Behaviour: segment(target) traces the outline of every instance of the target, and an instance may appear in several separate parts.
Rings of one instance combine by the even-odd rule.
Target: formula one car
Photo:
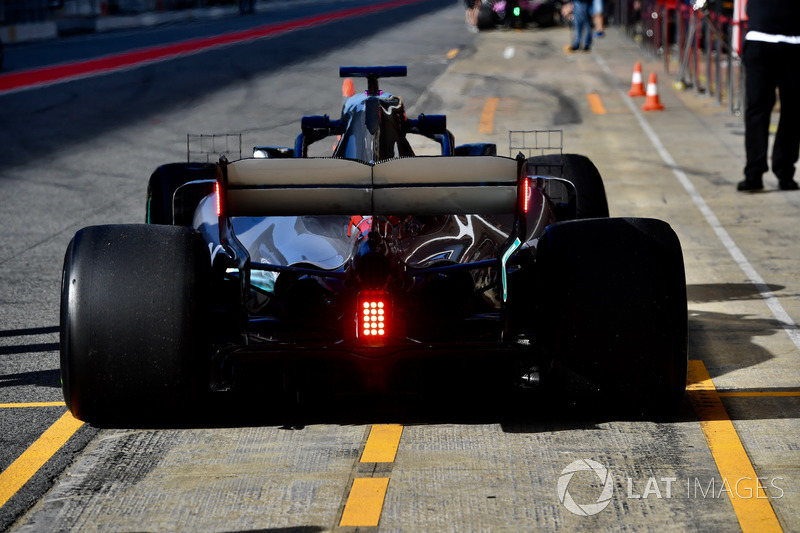
[[[477,27],[482,30],[499,27],[516,28],[522,28],[532,23],[540,27],[550,27],[561,23],[560,13],[562,1],[558,0],[471,0],[480,4],[477,15]]]
[[[400,99],[379,89],[379,78],[406,75],[406,67],[341,67],[341,77],[367,79],[367,89],[346,99],[340,118],[304,116],[294,147],[256,146],[253,157],[214,163],[174,163],[158,167],[149,180],[145,224],[93,226],[77,231],[65,254],[61,302],[61,374],[66,405],[78,419],[96,422],[133,414],[155,405],[161,409],[215,391],[249,391],[266,396],[318,389],[337,394],[426,394],[454,384],[466,391],[490,387],[540,387],[610,398],[646,410],[676,405],[684,392],[687,363],[687,307],[682,254],[678,238],[665,221],[642,218],[610,218],[603,183],[595,166],[584,156],[557,153],[514,158],[497,156],[494,143],[456,145],[443,115],[408,117]],[[310,145],[328,137],[337,137],[331,157],[308,157]],[[435,140],[442,154],[419,157],[412,147],[415,138]]]

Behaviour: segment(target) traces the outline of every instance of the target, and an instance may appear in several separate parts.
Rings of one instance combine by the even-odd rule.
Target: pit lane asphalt
[[[798,348],[792,339],[800,313],[796,275],[799,193],[738,194],[734,189],[743,165],[741,120],[696,95],[673,92],[659,65],[614,30],[588,54],[564,55],[567,29],[466,34],[460,7],[453,7],[316,58],[308,56],[272,72],[251,72],[241,63],[224,72],[238,80],[218,92],[191,93],[190,101],[148,106],[167,98],[153,79],[170,69],[154,67],[108,80],[67,84],[45,98],[77,103],[48,123],[58,130],[27,150],[51,154],[47,160],[24,158],[1,174],[9,209],[4,211],[2,282],[8,300],[2,302],[3,329],[14,332],[2,342],[4,378],[39,357],[47,360],[25,387],[3,386],[3,397],[22,392],[27,401],[57,398],[53,325],[57,319],[58,267],[70,234],[83,224],[141,221],[144,185],[154,162],[179,159],[185,131],[243,131],[258,142],[293,139],[301,113],[333,112],[340,103],[335,68],[357,54],[372,63],[409,63],[410,78],[391,83],[392,91],[404,96],[411,114],[444,112],[459,143],[493,139],[506,154],[509,130],[559,128],[565,131],[565,151],[589,154],[603,174],[613,216],[651,216],[667,220],[677,230],[684,248],[690,304],[690,358],[704,362],[728,412],[701,415],[692,408],[691,393],[676,420],[657,422],[563,412],[545,398],[531,406],[531,418],[483,409],[476,414],[456,405],[414,418],[406,411],[365,409],[260,424],[160,429],[88,430],[93,438],[49,493],[11,530],[231,530],[284,528],[319,531],[357,527],[340,525],[357,479],[388,479],[377,531],[548,530],[752,530],[753,511],[740,514],[734,504],[751,500],[719,489],[728,467],[710,447],[703,429],[729,419],[755,473],[767,487],[765,500],[785,531],[800,530],[800,462],[798,436]],[[559,501],[558,484],[568,464],[589,459],[607,467],[615,490],[606,508],[591,517],[574,515]],[[667,110],[646,115],[625,95],[636,60],[661,75],[660,94]],[[372,423],[401,422],[404,426],[392,461],[362,461]],[[576,502],[594,504],[602,484],[578,471],[568,489]],[[99,114],[129,100],[134,108],[117,123],[103,123]],[[111,98],[94,116],[78,112],[95,94]],[[62,147],[54,140],[72,125],[83,132]],[[791,319],[790,325],[778,320],[765,286]],[[594,114],[585,95],[598,94],[606,114]],[[1,411],[4,429],[31,415],[10,417]],[[17,353],[20,344],[39,346],[30,353]],[[495,111],[480,125],[490,98]],[[131,85],[124,98],[108,92]],[[176,71],[192,75],[191,65],[179,64]],[[222,55],[199,58],[213,66]],[[57,407],[40,415],[54,421]]]

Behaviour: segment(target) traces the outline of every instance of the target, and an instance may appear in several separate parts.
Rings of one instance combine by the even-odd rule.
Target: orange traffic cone
[[[664,106],[660,102],[657,86],[657,78],[655,73],[651,73],[649,79],[647,87],[645,104],[641,107],[643,111],[663,110]]]
[[[646,95],[645,89],[643,83],[641,66],[641,62],[636,62],[633,73],[632,78],[631,88],[628,93],[628,95],[633,97],[644,96]]]

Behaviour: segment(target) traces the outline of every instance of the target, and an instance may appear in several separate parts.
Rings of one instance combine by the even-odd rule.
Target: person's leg
[[[576,50],[580,49],[581,33],[583,25],[584,12],[582,8],[584,4],[581,2],[576,0],[572,2],[572,18],[573,32],[571,49]]]
[[[593,0],[591,12],[594,22],[595,37],[596,36],[600,37],[604,35],[604,9],[603,0]]]
[[[465,0],[466,13],[465,17],[467,26],[476,29],[478,24],[478,13],[481,3],[477,0]]]
[[[573,50],[578,50],[580,47],[582,34],[585,30],[589,29],[589,46],[591,43],[591,33],[588,9],[589,11],[589,6],[587,2],[577,1],[573,1],[573,25],[574,31],[572,47]]]
[[[768,170],[767,157],[770,116],[775,103],[775,92],[777,81],[772,73],[771,62],[770,43],[747,41],[743,53],[743,58],[745,66],[745,141],[746,163],[744,171],[746,183],[761,186],[763,173]],[[739,189],[746,190],[741,185]]]
[[[785,66],[779,70],[778,88],[780,100],[780,119],[774,143],[772,157],[772,170],[778,178],[780,187],[784,189],[796,189],[797,186],[793,180],[795,172],[795,167],[800,149],[800,45],[786,44],[780,44],[776,59],[777,63]]]
[[[586,3],[587,10],[584,28],[585,33],[584,42],[584,50],[590,50],[592,42],[593,35],[591,17],[589,13],[590,4]]]

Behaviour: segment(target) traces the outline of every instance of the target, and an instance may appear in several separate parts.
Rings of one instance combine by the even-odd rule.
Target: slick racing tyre
[[[208,343],[204,341],[207,285],[210,271],[209,253],[202,238],[191,228],[145,225],[110,225],[84,228],[76,233],[66,251],[62,281],[60,336],[60,354],[62,386],[66,404],[75,417],[88,422],[101,422],[121,418],[137,417],[154,407],[163,412],[191,400],[190,396],[202,387],[202,374],[207,371]]]
[[[540,27],[550,27],[558,25],[560,22],[560,14],[555,4],[554,3],[544,2],[539,5],[538,9],[534,12],[533,17],[534,22]]]
[[[600,395],[637,414],[664,414],[676,408],[684,394],[687,369],[687,304],[684,268],[680,242],[670,226],[661,220],[636,218],[606,218],[562,222],[549,226],[540,246],[541,275],[547,286],[549,307],[540,334],[553,358],[553,369],[561,384],[574,391]]]
[[[216,176],[216,165],[209,163],[173,163],[160,166],[151,175],[148,185],[145,222],[149,224],[174,225],[191,226],[194,210],[201,198],[213,190],[213,184],[208,185],[197,188],[196,194],[190,195],[180,204],[186,203],[190,205],[179,205],[175,208],[175,193],[178,188],[191,181],[206,180],[214,180]]]
[[[602,179],[598,170],[591,160],[584,156],[576,154],[547,154],[540,156],[535,156],[528,159],[528,169],[530,174],[558,177],[568,180],[574,184],[577,192],[577,219],[609,217],[609,212],[607,199]]]
[[[483,3],[482,2],[478,10],[477,19],[477,28],[481,30],[492,29],[499,23],[497,16],[490,5]]]

